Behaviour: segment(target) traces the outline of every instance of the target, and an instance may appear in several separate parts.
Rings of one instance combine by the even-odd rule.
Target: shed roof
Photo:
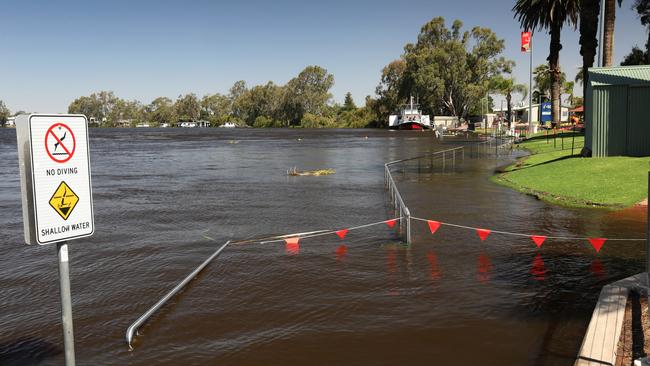
[[[613,67],[591,68],[589,70],[589,81],[592,86],[613,85],[633,85],[646,84],[650,85],[650,65],[641,65],[637,66],[619,66]]]

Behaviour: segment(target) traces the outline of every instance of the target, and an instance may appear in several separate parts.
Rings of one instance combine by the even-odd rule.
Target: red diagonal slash
[[[64,149],[66,153],[70,156],[73,155],[70,152],[52,130],[49,130],[50,134],[56,139],[60,146]]]

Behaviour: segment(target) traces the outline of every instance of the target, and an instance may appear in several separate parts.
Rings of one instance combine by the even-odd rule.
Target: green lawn
[[[647,183],[650,166],[650,157],[637,158],[629,157],[583,158],[578,155],[584,143],[584,137],[576,134],[574,156],[571,155],[571,133],[565,133],[564,149],[561,149],[561,141],[558,136],[554,144],[552,139],[548,141],[543,133],[520,144],[520,148],[530,151],[531,155],[506,168],[503,172],[492,178],[496,182],[526,193],[534,195],[546,201],[569,206],[600,206],[614,208],[627,207],[646,199],[648,191]]]

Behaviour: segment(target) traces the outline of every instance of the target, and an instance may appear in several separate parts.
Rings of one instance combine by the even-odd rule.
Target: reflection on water
[[[442,227],[433,236],[426,222],[412,222],[412,245],[399,244],[396,226],[379,225],[346,233],[344,245],[336,234],[290,242],[232,245],[142,330],[132,353],[123,342],[125,328],[225,241],[362,225],[395,217],[383,186],[383,163],[461,144],[451,138],[441,142],[424,132],[363,130],[145,129],[90,129],[90,138],[96,229],[95,236],[70,243],[73,306],[78,363],[92,365],[209,365],[324,364],[333,365],[458,364],[458,350],[470,347],[484,365],[572,365],[601,287],[606,283],[643,271],[644,242],[607,242],[598,253],[585,242],[553,240],[538,248],[527,238],[490,235],[484,242],[473,231]],[[474,227],[556,236],[645,237],[645,211],[618,212],[557,208],[489,182],[488,176],[515,157],[472,159],[467,156],[453,167],[432,161],[413,164],[395,177],[412,215]],[[15,130],[0,128],[0,168],[5,173],[0,181],[0,242],[5,245],[0,261],[2,292],[0,346],[0,364],[63,364],[63,354],[48,345],[62,345],[55,247],[25,246],[23,240]],[[295,166],[301,170],[335,168],[335,175],[316,177],[287,177],[286,170]],[[38,340],[29,347],[12,346],[24,340]],[[216,242],[204,239],[205,230]]]
[[[484,283],[489,282],[491,277],[492,268],[492,264],[489,258],[485,253],[481,253],[478,258],[477,263],[477,278],[479,282]]]
[[[544,281],[547,270],[544,264],[543,258],[542,257],[540,253],[537,253],[532,263],[531,270],[530,272],[534,280],[539,281]]]
[[[336,250],[335,252],[336,256],[336,260],[340,262],[343,261],[345,256],[347,252],[347,248],[346,245],[340,245]]]

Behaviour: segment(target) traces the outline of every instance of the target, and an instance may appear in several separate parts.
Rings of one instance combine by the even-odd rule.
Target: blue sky
[[[0,42],[2,49],[0,60],[0,97],[12,111],[23,110],[34,112],[66,112],[68,104],[77,97],[101,90],[112,90],[120,97],[148,103],[160,95],[174,99],[180,94],[193,92],[200,96],[216,92],[225,93],[235,81],[242,79],[250,85],[265,83],[270,80],[282,85],[308,65],[315,64],[325,68],[335,76],[332,92],[336,101],[342,101],[344,94],[349,90],[360,105],[367,94],[373,95],[383,66],[400,56],[405,43],[415,41],[421,26],[433,17],[442,16],[449,22],[459,18],[469,28],[478,25],[492,28],[507,43],[504,55],[517,63],[514,75],[519,82],[528,83],[528,56],[519,52],[520,27],[510,11],[514,0],[400,1],[299,1],[287,0],[265,1],[135,1],[56,1],[0,0]],[[647,32],[630,8],[632,0],[624,0],[617,13],[615,48],[616,65],[634,45],[644,46]],[[581,63],[577,31],[567,28],[562,35],[564,48],[561,54],[561,65],[571,79]],[[534,38],[534,65],[543,63],[548,53],[548,35],[537,32]]]

